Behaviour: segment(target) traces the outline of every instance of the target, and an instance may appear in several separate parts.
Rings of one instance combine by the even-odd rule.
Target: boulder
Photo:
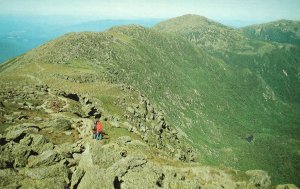
[[[60,163],[55,164],[50,166],[46,166],[33,168],[25,168],[25,169],[20,171],[20,173],[32,179],[36,179],[39,180],[47,178],[57,177],[61,177],[68,182],[69,182],[69,178],[70,172],[68,168],[64,165]]]
[[[46,151],[45,151],[41,154],[37,156],[31,156],[28,160],[28,167],[33,167],[42,166],[40,165],[46,166],[54,164],[54,162],[60,160],[57,157],[57,153],[53,150],[48,150]]]
[[[13,140],[16,142],[18,142],[22,139],[28,134],[32,133],[36,133],[40,131],[40,128],[37,126],[30,124],[21,124],[23,125],[18,125],[9,127],[5,130],[7,131],[6,138],[8,141]]]
[[[63,143],[65,144],[58,145],[55,147],[55,151],[63,157],[67,158],[71,158],[73,153],[81,153],[83,150],[84,149],[79,146],[77,146],[73,144],[67,143]]]
[[[132,157],[127,157],[115,162],[115,163],[111,164],[111,166],[106,169],[103,169],[101,165],[94,165],[93,167],[87,168],[86,166],[86,172],[78,186],[78,189],[99,188],[124,188],[122,187],[121,186],[123,181],[122,178],[125,175],[129,172],[139,168],[146,164],[147,160],[136,157],[134,157],[130,156]],[[141,188],[141,186],[148,186],[143,183],[143,185],[134,185],[136,189],[137,187]],[[148,177],[147,176],[142,178],[144,179]],[[123,187],[126,188],[133,188],[131,187]]]
[[[35,179],[27,178],[24,179],[19,181],[18,183],[18,187],[11,187],[14,188],[47,188],[56,189],[69,188],[67,182],[64,178],[60,176],[55,176],[57,177],[52,177],[39,180]]]
[[[129,171],[127,170],[131,170],[137,167],[140,167],[147,163],[147,160],[142,157],[128,156],[127,157],[120,160],[115,163],[110,167],[107,170],[108,173],[114,174],[114,176],[122,177],[123,176]]]
[[[78,168],[79,169],[76,169],[72,175],[71,182],[71,187],[69,188],[73,189],[75,189],[79,186],[78,185],[83,177],[85,173],[86,172],[82,169]]]
[[[18,181],[23,179],[24,178],[16,173],[18,172],[13,169],[0,169],[0,188],[18,188],[18,185],[19,187]]]
[[[9,129],[9,130],[6,135],[6,139],[9,141],[12,140],[19,141],[23,138],[25,137],[26,133],[25,134],[25,129],[23,128],[19,128],[21,129]]]
[[[65,131],[64,134],[68,136],[70,136],[72,133],[72,131]]]
[[[114,188],[113,186],[113,182],[112,178],[108,175],[106,170],[99,167],[99,166],[96,165],[92,168],[88,168],[85,172],[85,173],[77,187],[79,189],[89,189],[93,188],[97,189],[106,188]],[[98,179],[95,179],[96,178]]]
[[[92,143],[87,143],[85,147],[85,151],[82,153],[81,158],[79,164],[79,168],[81,168],[85,170],[89,168],[93,169],[94,167],[99,165],[100,167],[98,168],[105,168],[105,169],[112,165],[113,163],[121,159],[122,159],[122,157],[120,153],[122,149],[120,148],[118,144],[112,143],[107,144],[102,146],[97,142],[90,142]]]
[[[34,120],[35,121],[39,121],[37,122],[43,121],[43,118],[39,117],[35,117]]]
[[[31,148],[28,146],[20,144],[15,144],[13,148],[12,147],[12,152],[11,154],[14,159],[14,165],[13,163],[14,168],[24,167],[26,166],[28,157],[31,155]]]
[[[31,142],[30,146],[32,150],[40,154],[41,153],[44,151],[49,150],[54,148],[54,145],[47,139],[42,135],[36,134],[30,134],[29,137],[31,138],[27,140],[31,140]]]
[[[121,149],[120,149],[119,145],[118,145],[114,143],[110,143],[105,145],[104,145],[100,148],[96,145],[91,148],[91,157],[94,165],[95,164],[99,165],[103,168],[106,168],[113,164],[115,162],[121,159],[122,157],[120,153]]]
[[[16,168],[25,167],[27,163],[28,158],[33,155],[37,155],[42,152],[53,148],[53,144],[52,143],[48,143],[46,139],[42,135],[38,135],[30,134],[25,137],[17,143],[13,141],[8,142],[8,143],[3,146],[1,146],[1,149],[2,153],[0,157],[0,167],[3,168]]]
[[[12,152],[12,149],[16,143],[15,143],[12,141],[9,142],[3,146],[0,146],[1,155],[0,156],[0,169],[11,168],[13,168],[14,157],[13,156],[11,150]]]
[[[46,124],[45,127],[50,127],[54,129],[54,130],[61,131],[66,131],[71,129],[71,125],[72,125],[70,121],[64,118],[57,118],[53,120]]]

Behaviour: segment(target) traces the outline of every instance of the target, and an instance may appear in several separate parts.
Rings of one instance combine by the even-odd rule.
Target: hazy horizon
[[[264,1],[256,0],[188,0],[184,1],[176,0],[155,0],[151,1],[143,0],[114,0],[109,2],[101,0],[89,0],[85,1],[75,0],[45,0],[41,1],[29,0],[1,0],[0,5],[0,15],[11,15],[34,16],[60,16],[67,17],[67,16],[84,18],[84,20],[110,19],[114,20],[119,19],[131,20],[132,19],[167,19],[187,14],[197,14],[218,21],[232,21],[262,23],[281,19],[298,20],[300,19],[300,0],[268,0]]]
[[[25,52],[59,36],[69,32],[92,31],[102,31],[113,26],[128,24],[138,24],[143,26],[150,27],[161,21],[188,14],[193,14],[203,16],[225,25],[237,28],[246,26],[274,21],[281,19],[300,20],[300,0],[265,0],[267,1],[251,0],[247,1],[241,0],[188,0],[184,1],[176,0],[155,0],[151,1],[141,0],[113,0],[108,2],[103,0],[89,0],[85,1],[75,0],[45,0],[41,1],[31,0],[0,0],[0,35],[0,63]]]

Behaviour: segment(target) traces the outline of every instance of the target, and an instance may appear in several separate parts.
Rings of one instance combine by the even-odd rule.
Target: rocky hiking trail
[[[8,85],[0,90],[0,116],[1,125],[0,144],[0,188],[7,188],[137,188],[185,188],[269,188],[271,184],[270,177],[263,171],[250,171],[244,174],[231,170],[223,170],[207,166],[202,166],[194,162],[196,158],[194,150],[183,142],[178,131],[171,127],[161,112],[156,109],[144,95],[139,95],[139,103],[129,105],[125,103],[125,99],[120,98],[115,103],[124,107],[122,119],[115,115],[105,115],[100,103],[96,103],[97,99],[75,93],[69,93],[51,88],[46,85],[30,85],[24,84],[19,90]],[[96,116],[103,120],[105,135],[103,140],[99,141],[91,139],[91,127]],[[123,90],[128,90],[128,87],[122,86]]]

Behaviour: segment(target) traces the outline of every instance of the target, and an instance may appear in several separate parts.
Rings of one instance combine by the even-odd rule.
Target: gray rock
[[[40,117],[36,117],[35,116],[34,121],[42,121],[44,120]]]
[[[67,182],[64,178],[60,176],[56,176],[56,177],[45,178],[40,180],[28,178],[26,178],[22,180],[18,181],[18,187],[12,187],[15,188],[46,188],[57,189],[68,188],[68,186]]]
[[[47,127],[51,127],[56,130],[61,131],[66,131],[71,129],[71,125],[72,125],[70,121],[64,118],[58,118],[56,119],[51,121],[44,126]]]
[[[120,160],[115,163],[110,167],[106,170],[108,171],[106,172],[113,173],[117,176],[121,177],[125,175],[126,174],[128,170],[134,169],[134,168],[142,166],[147,163],[147,160],[143,158],[139,157],[127,156],[127,157]]]
[[[108,175],[106,170],[99,167],[100,166],[95,165],[93,168],[89,168],[85,173],[77,187],[79,189],[89,189],[93,188],[97,189],[106,188],[114,188],[113,182],[113,178],[109,175]],[[95,179],[96,178],[98,179]]]
[[[0,169],[0,187],[3,188],[17,188],[18,184],[18,181],[23,179],[24,178],[16,173],[18,172],[13,169]]]
[[[68,136],[69,136],[73,133],[70,131],[65,131],[64,134]]]
[[[69,143],[63,143],[65,144],[58,145],[55,147],[55,151],[64,157],[71,158],[73,153],[81,153],[83,150],[84,149],[79,146],[74,145]]]
[[[93,164],[101,165],[101,167],[106,168],[108,167],[115,162],[121,159],[122,157],[120,154],[121,149],[120,149],[118,145],[113,143],[112,143],[105,145],[100,148],[96,146],[94,146],[91,150]]]
[[[51,150],[46,150],[48,151],[45,151],[41,154],[37,156],[31,156],[28,160],[28,167],[35,167],[43,165],[45,166],[52,165],[56,162],[54,161],[58,161],[60,159],[57,159],[57,153],[55,151]]]
[[[12,152],[11,154],[13,158],[15,158],[14,164],[14,168],[17,168],[26,166],[27,160],[30,155],[31,149],[29,146],[24,145],[20,144],[16,144],[16,146],[15,144],[12,150]]]
[[[68,168],[64,165],[59,163],[49,166],[33,168],[26,168],[23,170],[19,172],[32,179],[37,179],[39,180],[47,178],[62,176],[65,180],[69,182],[69,176],[70,172]]]
[[[12,155],[11,150],[13,146],[13,142],[9,142],[9,143],[3,146],[0,146],[1,151],[0,162],[0,169],[11,168],[13,168],[14,157]]]
[[[1,147],[0,166],[0,168],[18,168],[23,167],[26,165],[28,157],[31,155],[31,149],[29,146],[13,142],[14,141],[10,141],[10,142]]]
[[[72,155],[74,160],[79,161],[81,158],[82,154],[78,153],[75,153]]]
[[[54,145],[46,139],[43,135],[35,134],[31,134],[29,135],[30,139],[28,140],[32,140],[31,145],[30,145],[33,151],[34,151],[38,153],[42,153],[44,151],[51,149],[53,149]]]
[[[22,129],[14,130],[9,130],[7,134],[6,133],[6,138],[8,141],[13,140],[21,140],[24,136],[25,138],[26,133],[25,135],[25,129],[21,128]]]
[[[73,189],[76,189],[78,185],[83,177],[85,173],[85,171],[81,169],[76,169],[72,175],[71,182],[71,187],[69,188]]]
[[[147,162],[145,159],[130,156],[117,161],[111,165],[111,166],[104,170],[100,164],[94,165],[93,167],[87,168],[86,166],[86,172],[84,176],[78,186],[79,189],[84,188],[132,188],[132,186],[128,187],[122,187],[123,178],[127,173],[141,169]],[[143,186],[148,186],[149,183],[143,183],[143,185],[135,185],[135,188]],[[144,181],[147,177],[147,176],[142,178]]]

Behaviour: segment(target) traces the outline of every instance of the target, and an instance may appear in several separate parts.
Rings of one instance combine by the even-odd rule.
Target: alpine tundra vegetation
[[[300,49],[299,22],[285,20],[235,29],[198,15],[185,15],[164,21],[150,28],[134,25],[113,27],[103,32],[74,32],[61,36],[0,65],[0,188],[6,188],[99,188],[193,188],[279,188],[297,188],[300,184]],[[99,141],[92,140],[91,126],[96,118],[101,118],[104,128],[104,139]]]

